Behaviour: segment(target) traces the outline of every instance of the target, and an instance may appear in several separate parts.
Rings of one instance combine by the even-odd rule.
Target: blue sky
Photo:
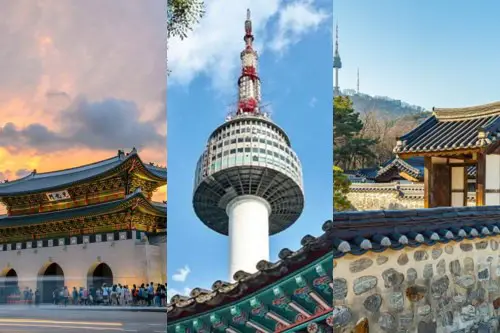
[[[331,52],[332,48],[331,1],[243,1],[236,3],[225,0],[207,1],[207,16],[188,41],[169,43],[169,67],[173,71],[167,83],[168,147],[168,273],[170,294],[177,292],[183,293],[194,287],[210,288],[214,281],[228,279],[228,238],[209,230],[196,216],[192,207],[193,180],[196,163],[212,130],[223,122],[229,105],[236,101],[236,83],[239,72],[239,53],[243,48],[243,27],[247,5],[255,15],[254,30],[256,48],[260,55],[260,72],[264,105],[270,103],[273,120],[287,132],[303,166],[305,194],[305,209],[299,220],[287,230],[271,238],[270,259],[275,261],[280,250],[285,247],[295,250],[300,247],[301,238],[307,234],[320,235],[322,223],[332,217],[332,99]],[[217,10],[222,3],[228,6],[222,13]],[[226,18],[226,26],[220,24],[221,15]],[[186,274],[178,274],[180,269]]]
[[[360,91],[366,93],[387,96],[425,107],[455,107],[482,104],[499,100],[498,90],[500,73],[500,21],[497,16],[500,11],[500,2],[495,0],[473,1],[443,1],[427,0],[411,1],[335,0],[333,7],[333,18],[339,22],[340,38],[340,52],[344,67],[340,73],[340,88],[356,88],[356,69],[360,67]]]

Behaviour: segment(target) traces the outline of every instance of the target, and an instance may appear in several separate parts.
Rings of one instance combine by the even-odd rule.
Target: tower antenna
[[[360,85],[359,72],[359,68],[358,66],[357,73],[357,94],[361,93],[360,92]]]
[[[339,40],[338,25],[338,21],[336,24],[336,36],[335,47],[334,60],[333,67],[335,71],[335,79],[334,96],[339,96],[340,94],[339,79],[339,70],[342,68],[342,64],[339,52]]]

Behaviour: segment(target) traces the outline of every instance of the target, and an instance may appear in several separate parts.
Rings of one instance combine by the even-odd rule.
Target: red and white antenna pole
[[[257,52],[253,48],[254,37],[252,33],[252,27],[251,14],[249,9],[247,9],[247,18],[245,22],[245,33],[244,37],[245,45],[245,49],[241,52],[240,56],[242,63],[242,72],[238,82],[239,91],[238,98],[238,109],[237,114],[259,114],[260,112],[259,108],[261,100],[261,92],[260,79],[257,74],[258,58]]]

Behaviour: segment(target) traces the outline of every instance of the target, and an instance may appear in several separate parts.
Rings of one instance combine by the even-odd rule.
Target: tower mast
[[[238,80],[238,115],[245,114],[253,114],[255,115],[260,113],[259,107],[261,102],[261,90],[260,79],[257,72],[258,62],[258,54],[253,48],[254,37],[252,31],[252,25],[250,9],[247,9],[247,15],[244,27],[245,27],[245,36],[244,34],[245,48],[240,54],[241,62],[241,74]]]
[[[357,73],[357,94],[361,93],[360,92],[360,85],[359,72],[359,68],[358,66]]]
[[[335,70],[335,79],[334,96],[339,96],[340,94],[339,79],[339,71],[342,67],[342,64],[339,52],[339,48],[338,37],[339,37],[338,30],[338,22],[336,25],[336,37],[335,48],[334,61],[333,66]]]

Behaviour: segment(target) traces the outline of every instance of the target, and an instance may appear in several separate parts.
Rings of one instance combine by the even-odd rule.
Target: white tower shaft
[[[242,270],[249,273],[253,273],[257,271],[256,266],[259,261],[264,260],[269,261],[269,216],[271,213],[271,207],[266,200],[257,196],[249,195],[244,195],[235,198],[227,205],[226,210],[229,220],[228,230],[229,234],[229,275],[230,281],[234,281],[233,275],[238,271]]]

